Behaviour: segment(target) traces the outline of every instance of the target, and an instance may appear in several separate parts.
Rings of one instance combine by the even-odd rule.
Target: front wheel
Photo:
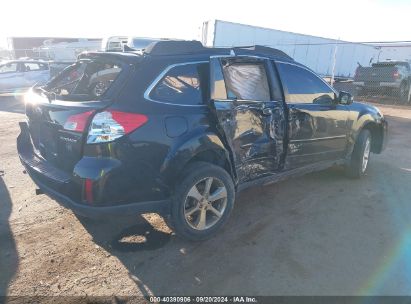
[[[197,162],[190,165],[185,172],[181,182],[176,186],[171,215],[171,225],[174,229],[176,233],[184,238],[195,241],[204,240],[210,237],[214,234],[224,225],[228,218],[234,205],[235,193],[234,185],[231,176],[222,168],[209,163]]]
[[[371,151],[372,138],[369,130],[363,129],[360,133],[355,144],[350,160],[346,167],[346,172],[348,176],[355,178],[359,178],[365,175],[368,168]]]

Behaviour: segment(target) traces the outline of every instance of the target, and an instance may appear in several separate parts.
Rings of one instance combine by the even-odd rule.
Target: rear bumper
[[[355,81],[354,80],[353,85],[358,87],[362,87],[366,84],[363,82]]]
[[[377,89],[381,87],[390,88],[394,88],[399,89],[401,84],[401,82],[379,82],[369,83],[361,81],[355,81],[354,80],[353,85],[359,88],[370,88]]]
[[[20,123],[21,132],[17,139],[17,149],[20,160],[29,175],[42,192],[55,200],[63,206],[70,209],[76,214],[87,217],[93,218],[97,218],[113,216],[127,216],[137,214],[149,213],[170,214],[170,200],[146,201],[125,203],[116,205],[103,205],[105,206],[90,205],[72,199],[68,194],[73,188],[73,177],[69,174],[51,165],[46,161],[35,154],[33,150],[28,131],[27,123]]]
[[[401,82],[380,82],[380,86],[384,87],[395,88],[399,89],[401,85]]]

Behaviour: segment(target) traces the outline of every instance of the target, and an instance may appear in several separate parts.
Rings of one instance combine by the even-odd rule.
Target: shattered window
[[[223,69],[227,90],[228,99],[252,100],[261,101],[270,101],[270,92],[266,72],[263,64],[259,63],[232,63],[224,65]]]
[[[170,70],[155,87],[151,93],[150,98],[159,101],[176,104],[189,105],[199,105],[203,104],[203,95],[201,81],[200,81],[203,70],[207,68],[208,64],[187,64],[175,67]]]
[[[86,60],[84,61],[80,61],[73,65],[68,67],[64,70],[46,86],[46,90],[55,94],[64,100],[66,98],[71,98],[75,96],[79,97],[80,100],[91,100],[102,96],[108,89],[116,79],[122,69],[120,66],[109,61]]]

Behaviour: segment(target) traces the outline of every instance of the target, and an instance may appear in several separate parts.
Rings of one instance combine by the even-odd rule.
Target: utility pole
[[[340,43],[340,38],[338,38],[338,43],[335,44],[334,49],[332,65],[332,73],[330,83],[331,86],[333,86],[334,82],[335,70],[336,62],[336,58],[338,46],[339,41]]]

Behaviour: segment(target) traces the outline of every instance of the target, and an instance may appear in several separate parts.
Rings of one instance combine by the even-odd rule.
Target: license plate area
[[[376,88],[380,86],[380,82],[367,82],[364,84],[368,87],[374,87]]]
[[[40,124],[39,133],[39,137],[38,148],[41,156],[45,159],[54,163],[56,162],[58,157],[57,142],[55,126],[48,122],[44,122]]]

